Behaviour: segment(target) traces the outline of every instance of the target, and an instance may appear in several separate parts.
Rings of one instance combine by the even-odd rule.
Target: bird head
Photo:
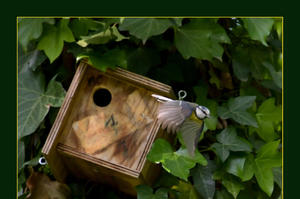
[[[210,117],[210,113],[209,109],[204,106],[197,106],[195,112],[196,112],[196,116],[200,119],[210,118],[208,117]]]

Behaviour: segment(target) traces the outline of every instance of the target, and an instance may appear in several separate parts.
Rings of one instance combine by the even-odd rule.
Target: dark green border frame
[[[292,55],[299,52],[297,48],[297,34],[298,19],[293,10],[296,7],[290,9],[282,2],[270,2],[254,1],[244,2],[240,1],[230,3],[226,1],[221,2],[209,1],[162,1],[156,2],[154,1],[141,3],[141,1],[129,4],[129,1],[111,2],[107,2],[100,1],[96,3],[88,2],[64,2],[63,7],[61,1],[48,1],[40,8],[36,8],[42,3],[38,2],[29,4],[26,0],[21,2],[14,2],[14,7],[3,8],[5,16],[2,16],[2,60],[1,75],[2,95],[1,99],[2,109],[1,113],[2,132],[1,143],[2,159],[1,163],[2,179],[2,189],[1,196],[4,198],[16,198],[17,193],[16,182],[16,142],[17,116],[16,111],[17,101],[16,42],[16,22],[17,16],[225,16],[284,16],[284,22],[284,113],[284,198],[292,198],[292,196],[297,194],[298,180],[298,165],[296,161],[292,161],[298,159],[298,144],[300,136],[298,124],[298,106],[300,97],[297,95],[299,88],[297,81],[299,74],[299,61],[294,59]]]

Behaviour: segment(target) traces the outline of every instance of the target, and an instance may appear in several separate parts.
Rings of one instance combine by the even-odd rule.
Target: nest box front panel
[[[64,129],[64,135],[61,142],[77,151],[87,154],[90,156],[135,170],[137,169],[142,157],[151,132],[155,125],[155,114],[158,104],[151,96],[152,92],[140,87],[133,85],[130,83],[113,77],[89,67],[85,75],[78,88],[67,124]]]

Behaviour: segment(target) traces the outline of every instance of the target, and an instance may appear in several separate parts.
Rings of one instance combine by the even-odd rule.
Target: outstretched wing
[[[199,139],[203,130],[203,120],[200,120],[196,121],[188,118],[188,119],[185,120],[180,129],[180,132],[181,134],[186,147],[190,155],[194,156],[196,147]]]
[[[163,125],[162,126],[163,129],[167,128],[168,133],[169,132],[177,132],[180,126],[185,120],[187,118],[191,115],[194,110],[196,106],[196,105],[185,101],[173,100],[170,101],[167,101],[162,103],[159,108],[157,118],[158,116],[158,122]]]

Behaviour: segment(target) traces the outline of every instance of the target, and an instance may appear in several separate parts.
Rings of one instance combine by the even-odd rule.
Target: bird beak
[[[210,118],[212,116],[208,115],[207,114],[207,118]]]

